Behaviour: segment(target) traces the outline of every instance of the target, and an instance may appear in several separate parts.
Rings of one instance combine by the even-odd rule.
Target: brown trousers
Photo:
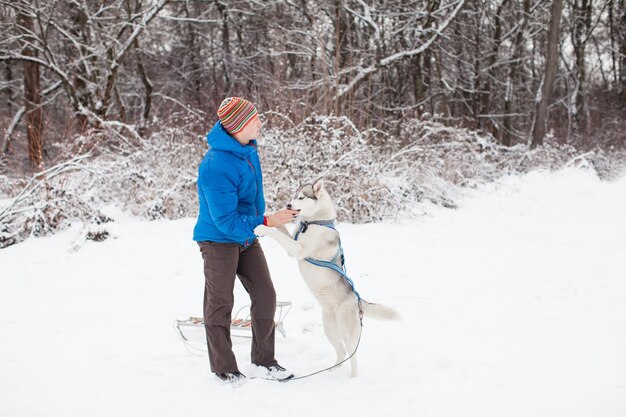
[[[254,365],[269,366],[277,363],[274,357],[275,339],[274,317],[276,308],[276,295],[262,248],[257,239],[250,247],[246,248],[236,243],[198,242],[204,262],[205,288],[204,297],[204,319],[211,372],[218,373],[239,371],[232,347],[230,332],[231,316],[234,303],[234,291],[235,276],[238,276],[251,300],[252,337],[251,360]]]

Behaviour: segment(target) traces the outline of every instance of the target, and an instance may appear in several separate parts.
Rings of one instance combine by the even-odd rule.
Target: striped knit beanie
[[[231,134],[235,134],[243,130],[254,117],[258,114],[255,106],[250,101],[236,97],[229,97],[223,100],[217,112],[219,118],[226,131]]]

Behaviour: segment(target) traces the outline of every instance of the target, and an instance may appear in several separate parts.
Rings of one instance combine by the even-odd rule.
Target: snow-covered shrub
[[[95,207],[84,200],[78,190],[68,185],[67,180],[76,174],[77,170],[87,169],[81,164],[83,157],[60,164],[34,176],[11,199],[4,199],[0,209],[0,249],[22,241],[31,236],[45,236],[63,229],[76,222],[82,222],[85,231],[84,239],[104,240],[109,233],[103,230],[96,234],[90,232],[91,225],[99,225],[112,221]]]
[[[536,169],[556,169],[572,165],[594,169],[601,178],[612,178],[626,167],[624,150],[579,152],[571,146],[556,143],[548,137],[545,146],[530,151],[527,146],[502,147],[489,135],[465,129],[446,126],[432,119],[403,119],[392,134],[375,129],[360,131],[345,117],[313,115],[297,125],[290,125],[282,118],[281,129],[269,126],[260,139],[259,151],[264,171],[264,188],[269,212],[285,207],[300,185],[323,177],[336,204],[341,222],[369,222],[428,212],[432,204],[454,209],[465,190],[507,175],[523,173]],[[147,139],[127,144],[120,140],[113,147],[101,138],[79,137],[72,147],[72,152],[90,147],[90,155],[46,171],[55,174],[28,180],[0,176],[0,247],[16,243],[29,236],[51,233],[75,221],[81,221],[85,226],[82,239],[103,240],[109,233],[103,223],[109,220],[98,211],[101,206],[111,204],[146,219],[195,217],[198,209],[196,185],[197,168],[207,148],[205,132],[196,132],[198,120],[192,124],[156,129]],[[18,190],[26,190],[20,198]]]
[[[192,217],[197,211],[196,178],[197,166],[207,148],[205,136],[187,132],[184,126],[175,128],[164,128],[155,132],[139,144],[124,148],[123,152],[101,149],[90,163],[98,175],[90,175],[85,172],[77,173],[71,180],[71,187],[80,191],[86,200],[95,206],[101,206],[105,204],[112,204],[134,215],[149,219]]]
[[[323,116],[311,116],[299,125],[282,130],[271,129],[265,133],[265,145],[260,148],[264,167],[266,196],[272,209],[283,207],[300,184],[324,177],[329,184],[329,188],[337,204],[341,221],[366,222],[395,217],[408,211],[424,212],[426,203],[452,208],[457,206],[456,201],[465,188],[472,188],[505,175],[524,173],[538,168],[555,170],[580,160],[590,161],[590,167],[604,171],[598,173],[601,178],[608,178],[608,172],[616,173],[625,163],[615,154],[607,155],[592,152],[583,154],[571,146],[560,144],[548,137],[545,146],[532,150],[523,145],[507,147],[501,145],[490,135],[466,129],[450,127],[429,118],[401,120],[398,124],[394,135],[378,130],[358,131],[350,120],[343,117]]]
[[[12,178],[4,175],[0,175],[0,201],[7,199],[16,194],[15,190],[19,188],[24,188],[22,187],[26,185],[24,179],[18,178]],[[0,206],[1,207],[2,202]]]
[[[264,190],[270,209],[275,210],[286,205],[299,185],[324,178],[333,193],[340,217],[345,220],[358,219],[365,221],[379,220],[385,217],[386,208],[380,206],[386,193],[381,184],[371,173],[378,159],[368,141],[368,133],[360,133],[347,118],[312,116],[299,125],[287,130],[280,130],[271,129],[264,133],[264,145],[259,148],[264,171]]]
[[[626,149],[622,149],[618,150],[612,147],[607,150],[599,149],[595,149],[587,158],[593,166],[593,168],[600,178],[604,180],[610,180],[614,179],[618,176],[624,174],[624,170],[626,169]]]
[[[197,161],[202,158],[201,147],[193,144],[174,144],[162,141],[162,137],[153,137],[145,143],[143,147],[130,155],[116,158],[109,156],[100,159],[98,163],[102,176],[96,180],[101,184],[94,184],[99,192],[92,198],[105,203],[113,203],[136,215],[150,219],[187,217],[195,215],[197,208],[197,198],[195,191]]]

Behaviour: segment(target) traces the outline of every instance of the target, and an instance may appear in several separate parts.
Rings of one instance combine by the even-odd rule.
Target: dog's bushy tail
[[[400,314],[395,310],[389,307],[385,306],[381,304],[372,303],[362,300],[362,305],[365,316],[372,319],[383,320],[400,320]]]

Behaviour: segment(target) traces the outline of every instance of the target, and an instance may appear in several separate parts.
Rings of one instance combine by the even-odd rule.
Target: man
[[[276,362],[274,354],[276,296],[262,248],[253,231],[256,226],[264,224],[270,227],[279,227],[291,222],[296,212],[292,210],[281,210],[272,215],[264,215],[265,209],[261,167],[256,147],[256,139],[262,127],[257,110],[251,102],[236,96],[224,99],[217,112],[219,119],[207,136],[210,147],[200,165],[198,177],[199,213],[193,238],[198,243],[204,262],[205,287],[204,298],[204,320],[211,371],[224,381],[235,382],[246,377],[238,369],[230,337],[230,327],[234,298],[233,294],[235,275],[239,278],[251,298],[252,340],[251,358],[253,364],[266,368],[269,376],[277,379],[291,376],[286,370]]]

